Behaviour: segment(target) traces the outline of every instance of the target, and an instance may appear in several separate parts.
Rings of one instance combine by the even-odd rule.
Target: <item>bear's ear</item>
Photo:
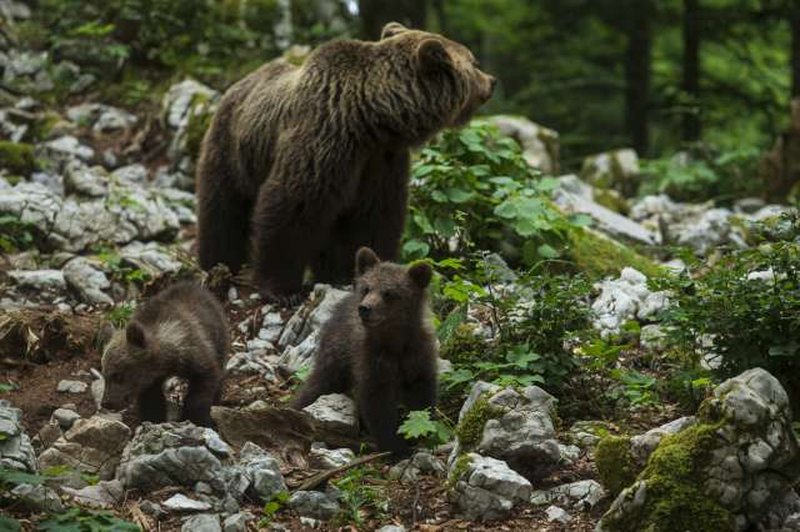
[[[143,326],[139,323],[135,321],[131,321],[126,328],[126,339],[129,345],[139,348],[145,348],[147,344],[146,332]]]
[[[430,264],[422,262],[413,265],[409,267],[408,272],[409,277],[413,280],[415,284],[421,288],[426,288],[430,282],[433,273]]]
[[[361,247],[356,254],[356,275],[361,276],[378,263],[380,262],[380,260],[373,250],[367,247]]]
[[[380,39],[383,40],[397,35],[406,31],[408,31],[406,27],[401,24],[397,22],[389,22],[383,27]]]
[[[434,38],[423,39],[417,46],[416,53],[418,64],[424,69],[434,70],[441,67],[451,64],[451,59],[445,48],[443,43],[439,40]]]

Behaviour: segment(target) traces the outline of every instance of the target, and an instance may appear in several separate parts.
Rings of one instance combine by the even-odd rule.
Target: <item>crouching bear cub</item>
[[[161,292],[138,308],[124,330],[113,331],[105,347],[101,362],[105,385],[101,407],[120,411],[135,402],[141,421],[162,422],[166,420],[166,402],[162,387],[167,378],[175,376],[186,378],[190,384],[180,419],[204,426],[211,426],[210,408],[219,398],[223,376],[223,366],[229,343],[227,322],[222,307],[210,292],[192,283],[185,282],[176,284]]]
[[[329,321],[324,324],[313,370],[292,404],[294,408],[300,409],[312,403],[321,395],[354,391],[360,417],[381,449],[401,453],[407,450],[408,445],[397,433],[399,422],[399,407],[402,403],[408,410],[421,410],[435,405],[437,379],[435,338],[429,321],[426,290],[433,272],[428,264],[419,264],[408,267],[381,261],[370,248],[360,248],[356,257],[356,276],[353,292],[335,308]]]
[[[404,224],[409,174],[409,148],[420,145],[443,128],[463,125],[492,94],[495,79],[480,70],[472,53],[464,46],[433,33],[408,29],[397,23],[386,24],[379,42],[339,40],[320,45],[299,68],[282,59],[271,61],[230,87],[223,97],[202,143],[197,172],[198,253],[201,266],[207,270],[220,262],[236,273],[248,259],[248,250],[252,240],[254,270],[262,295],[270,299],[292,300],[301,289],[306,268],[312,268],[316,282],[341,283],[351,280],[352,258],[359,246],[368,245],[386,260],[395,260]]]

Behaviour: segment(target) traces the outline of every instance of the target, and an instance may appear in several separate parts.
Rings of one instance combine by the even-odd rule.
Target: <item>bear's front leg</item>
[[[254,267],[256,280],[262,296],[269,300],[292,304],[301,295],[304,272],[312,257],[319,253],[320,244],[327,233],[328,225],[325,214],[308,204],[304,198],[293,196],[292,191],[268,182],[262,186],[254,211],[253,219],[254,241]]]
[[[379,448],[383,451],[390,451],[397,456],[406,455],[409,450],[409,445],[397,432],[399,424],[399,413],[400,383],[397,378],[397,368],[389,364],[381,364],[373,361],[368,375],[362,375],[358,390],[358,404],[359,414],[369,432],[377,442]]]
[[[198,426],[214,427],[210,414],[210,410],[215,398],[219,396],[220,388],[220,379],[216,374],[198,377],[194,377],[189,380],[189,389],[184,402],[181,419],[190,421]]]
[[[164,396],[163,387],[164,379],[159,379],[143,389],[139,394],[137,400],[137,407],[140,420],[156,423],[161,423],[166,421],[166,400]]]

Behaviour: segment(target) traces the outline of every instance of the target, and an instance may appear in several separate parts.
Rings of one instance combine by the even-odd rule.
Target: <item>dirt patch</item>
[[[22,309],[4,313],[0,318],[0,359],[19,359],[36,363],[59,360],[86,353],[94,348],[94,341],[102,315],[98,314],[84,314],[58,311],[50,307]]]

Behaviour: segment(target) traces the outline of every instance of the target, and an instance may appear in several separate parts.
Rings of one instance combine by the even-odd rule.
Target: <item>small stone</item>
[[[63,512],[64,508],[58,495],[54,490],[43,485],[34,486],[29,484],[19,484],[11,490],[10,494],[17,499],[20,506],[34,512],[59,513]]]
[[[192,516],[185,521],[181,528],[181,532],[222,532],[222,530],[218,514],[198,514]]]
[[[65,380],[60,381],[57,386],[57,391],[63,393],[69,393],[78,394],[86,392],[88,388],[88,384],[84,382],[72,380]]]
[[[376,530],[378,531],[375,532],[406,532],[407,529],[404,526],[400,525],[395,525],[391,524],[393,525],[386,525]]]
[[[573,518],[565,510],[557,506],[553,505],[545,510],[548,523],[549,522],[558,522],[564,524],[568,523]]]
[[[69,430],[75,422],[82,417],[76,412],[70,409],[58,408],[53,412],[52,416],[58,423],[62,430]]]
[[[296,491],[291,496],[288,502],[288,506],[296,511],[299,515],[324,521],[328,520],[337,514],[339,510],[339,505],[325,494],[317,491]]]
[[[211,505],[209,503],[192,499],[180,493],[174,495],[165,501],[163,503],[163,507],[169,511],[182,512],[188,512],[205,511],[211,509]]]
[[[323,469],[334,469],[346,465],[356,459],[355,453],[350,448],[331,449],[327,449],[324,443],[318,442],[314,442],[311,446],[309,458],[313,466]]]
[[[222,528],[224,532],[247,532],[247,522],[253,519],[252,515],[246,512],[239,512],[225,518]]]
[[[167,513],[160,504],[147,500],[143,500],[139,505],[140,509],[146,514],[151,516],[159,520],[163,517],[167,515]]]
[[[124,489],[121,483],[117,480],[112,480],[108,481],[102,481],[94,485],[90,485],[80,489],[75,489],[67,487],[62,487],[63,491],[72,496],[74,501],[80,505],[92,508],[104,509],[112,507],[123,500],[124,493]]]
[[[356,413],[356,409],[354,401],[344,394],[328,394],[320,397],[312,404],[302,409],[308,413],[318,422],[332,426],[355,427],[357,423]]]

